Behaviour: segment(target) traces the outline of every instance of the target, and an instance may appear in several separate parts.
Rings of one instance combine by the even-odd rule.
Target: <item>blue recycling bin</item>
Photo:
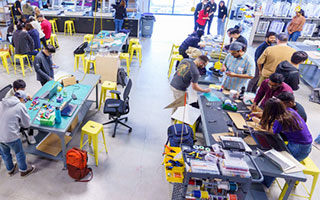
[[[145,37],[151,37],[153,32],[153,28],[155,20],[155,18],[153,14],[151,13],[144,13],[142,16],[142,36]]]

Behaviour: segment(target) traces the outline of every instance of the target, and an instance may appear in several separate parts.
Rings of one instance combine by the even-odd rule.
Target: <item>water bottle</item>
[[[61,112],[60,107],[56,107],[55,115],[56,115],[55,121],[57,125],[58,124],[61,123]]]

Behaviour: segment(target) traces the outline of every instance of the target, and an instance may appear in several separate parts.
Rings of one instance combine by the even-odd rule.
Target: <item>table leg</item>
[[[62,152],[62,160],[64,164],[64,168],[63,169],[65,170],[67,166],[66,163],[66,150],[65,137],[64,139],[65,135],[63,134],[58,134],[59,137],[61,142]]]
[[[98,83],[96,86],[96,110],[98,107]]]
[[[288,185],[286,192],[282,200],[286,200],[290,197],[289,196],[291,193],[296,181],[290,180],[286,180],[286,184]]]

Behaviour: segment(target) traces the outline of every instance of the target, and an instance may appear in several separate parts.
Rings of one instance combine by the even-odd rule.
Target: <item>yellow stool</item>
[[[54,33],[57,32],[58,32],[57,23],[56,25],[56,20],[54,19],[50,20],[49,19],[50,25],[51,23],[52,33],[56,34]]]
[[[117,83],[115,82],[108,81],[104,81],[101,87],[100,101],[98,110],[100,110],[102,103],[104,103],[104,102],[106,98],[107,89],[108,90],[117,90]],[[112,94],[111,92],[111,96],[114,100],[115,96],[113,93]]]
[[[93,141],[94,156],[95,158],[96,166],[98,166],[98,144],[98,136],[101,131],[103,139],[104,146],[106,153],[108,153],[106,145],[103,127],[103,125],[102,124],[89,120],[81,129],[81,133],[80,146],[80,150],[89,140],[89,145],[91,145],[91,141]],[[84,144],[83,142],[84,134],[88,135],[88,139]]]
[[[179,54],[179,49],[180,45],[173,44],[171,50],[170,55],[168,60],[170,60],[171,56],[174,54]]]
[[[183,60],[183,56],[179,54],[173,54],[171,57],[169,68],[168,73],[168,79],[170,78],[173,65],[174,65],[175,61],[179,61]]]
[[[64,36],[67,32],[67,34],[69,33],[71,35],[74,33],[72,32],[76,33],[75,31],[74,22],[71,20],[67,20],[66,22],[65,20],[64,27]]]
[[[82,54],[74,54],[74,71],[79,68],[79,64],[80,58],[82,59],[84,70],[86,65],[85,64],[85,55],[84,53]]]
[[[16,59],[19,59],[22,72],[23,76],[25,76],[24,67],[24,59],[26,58],[28,62],[28,66],[30,69],[32,73],[32,70],[31,65],[29,61],[28,55],[22,54],[15,54],[14,57],[14,72],[16,75]]]
[[[15,51],[14,47],[11,43],[9,46],[10,55],[14,55]]]
[[[58,44],[57,35],[55,34],[51,34],[50,39],[49,41],[51,45],[53,45],[56,49],[59,45]],[[48,42],[47,43],[48,45]]]
[[[320,171],[319,169],[314,163],[309,156],[307,158],[300,162],[305,168],[303,171],[304,174],[307,175],[313,176],[313,179],[311,188],[310,193],[304,183],[302,183],[303,186],[306,192],[309,196],[305,196],[294,194],[290,194],[291,196],[295,196],[305,198],[311,200],[315,189],[318,178]],[[282,200],[287,190],[288,186],[286,183],[282,189],[277,181],[279,187],[283,190],[282,191],[279,197],[279,200]]]
[[[85,64],[84,71],[85,73],[89,73],[90,71],[90,64],[93,64],[94,72],[96,75],[96,60],[94,59],[90,59],[86,58],[85,60]]]
[[[84,38],[83,42],[88,42],[89,43],[93,40],[94,36],[93,34],[87,34],[83,36],[85,37]]]
[[[120,53],[120,60],[126,60],[127,72],[129,78],[130,68],[129,53]]]
[[[9,69],[7,59],[9,57],[12,65],[12,60],[10,55],[8,51],[0,51],[0,58],[2,61],[3,66],[6,70],[9,75]]]
[[[129,41],[128,53],[132,52],[131,51],[132,46],[135,44],[139,45],[137,44],[139,44],[139,39],[137,38],[131,38]]]
[[[141,47],[142,49],[141,45],[134,44],[133,46],[132,44],[130,55],[130,66],[131,64],[134,53],[135,51],[136,53],[136,57],[139,58],[139,66],[141,67],[142,58]]]
[[[193,131],[193,138],[195,141],[196,137],[195,134],[196,136],[196,123],[197,125],[196,121],[193,125],[185,124],[191,127]],[[183,124],[183,122],[178,120],[176,120],[175,119],[174,124]]]

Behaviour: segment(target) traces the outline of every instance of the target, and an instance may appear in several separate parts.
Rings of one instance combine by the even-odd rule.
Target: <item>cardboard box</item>
[[[117,73],[120,66],[120,61],[119,54],[115,55],[113,55],[106,53],[98,53],[96,57],[96,73],[100,75],[101,77],[101,82],[108,81],[117,82]]]
[[[68,130],[68,132],[73,132],[73,131],[77,125],[78,123],[78,114],[74,119],[70,126]]]

